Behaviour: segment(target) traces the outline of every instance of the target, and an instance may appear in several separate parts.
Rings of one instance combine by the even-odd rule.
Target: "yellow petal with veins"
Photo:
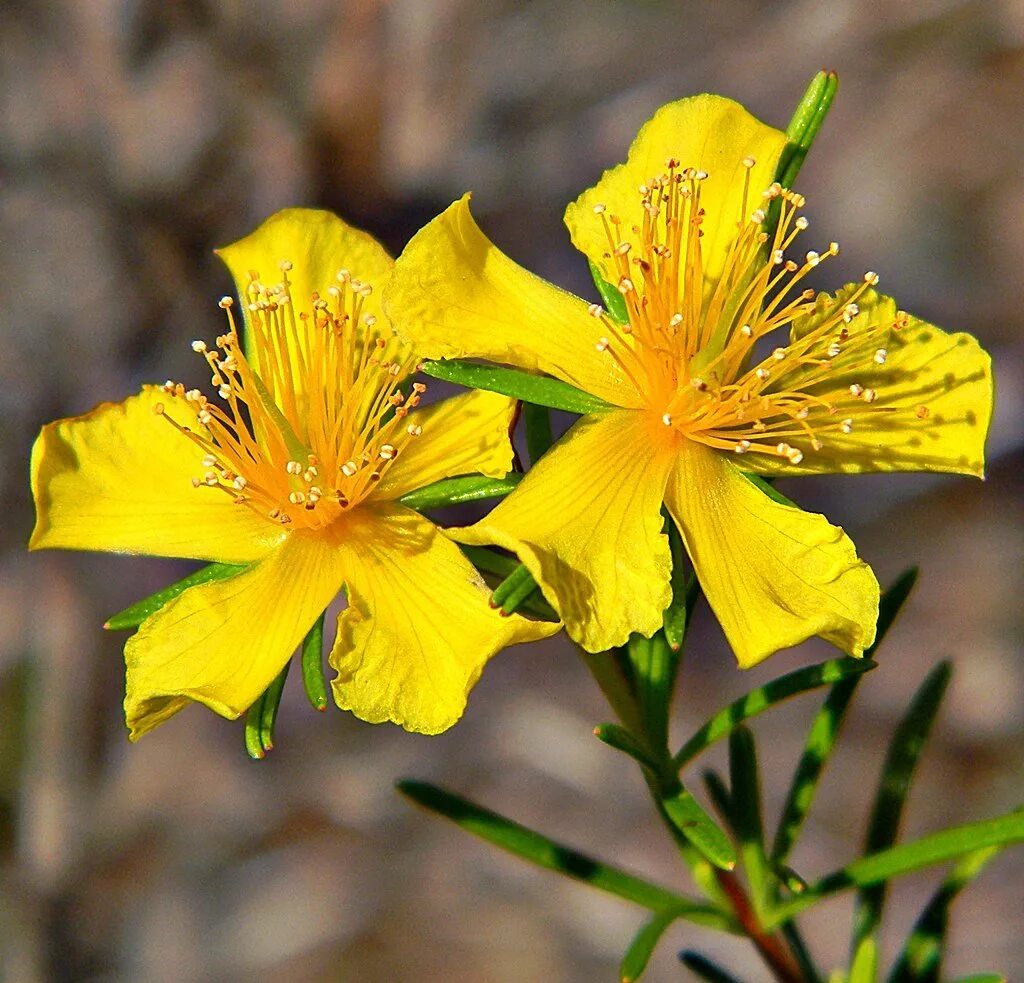
[[[398,498],[406,493],[447,477],[477,473],[492,477],[502,477],[512,469],[513,453],[510,432],[516,409],[516,401],[492,392],[472,391],[411,412],[405,419],[407,426],[414,428],[415,438],[407,442],[372,494],[373,499],[384,501]]]
[[[673,453],[663,442],[668,431],[639,412],[615,411],[600,417],[584,417],[528,473],[516,490],[481,521],[468,528],[447,530],[452,539],[469,544],[494,544],[517,553],[561,616],[571,637],[592,653],[623,644],[633,631],[649,636],[662,624],[662,614],[669,601],[670,552],[660,511]]]
[[[429,521],[408,509],[383,503],[367,506],[351,516],[338,550],[345,572],[349,605],[339,618],[337,637],[329,662],[339,673],[332,686],[337,705],[372,723],[391,721],[414,733],[435,734],[450,728],[462,715],[468,695],[489,658],[509,644],[547,637],[560,629],[557,623],[533,622],[519,616],[503,617],[488,605],[489,589],[459,550]]]
[[[779,155],[787,142],[785,134],[758,121],[738,103],[716,95],[704,94],[665,104],[641,129],[631,147],[626,162],[606,171],[598,182],[567,207],[564,218],[576,247],[601,268],[607,280],[615,284],[620,279],[607,253],[611,247],[603,218],[619,217],[618,241],[634,243],[633,256],[639,252],[633,226],[642,227],[644,218],[637,187],[665,173],[667,159],[676,159],[679,167],[706,172],[700,188],[700,202],[706,214],[702,226],[701,252],[704,280],[713,284],[720,277],[737,233],[737,223],[749,220],[750,213],[762,205],[761,194],[773,181]],[[749,180],[749,191],[744,208],[744,188]],[[748,172],[743,158],[754,158]],[[595,206],[604,206],[604,215],[594,213]]]
[[[153,411],[159,404],[182,425],[201,431],[193,412],[155,387],[145,387],[140,394],[119,403],[105,403],[83,416],[58,421],[44,426],[32,451],[32,486],[38,518],[29,544],[31,549],[52,548],[91,550],[199,559],[229,563],[248,563],[264,555],[285,537],[282,529],[246,507],[235,504],[231,496],[217,487],[193,487],[192,479],[203,477],[202,451]]]
[[[815,432],[821,449],[811,449],[807,440],[796,441],[805,451],[798,465],[779,458],[751,454],[743,459],[744,466],[759,473],[780,475],[904,471],[932,471],[984,476],[985,442],[994,405],[991,359],[972,336],[962,333],[951,334],[898,310],[895,301],[870,289],[858,299],[859,313],[848,323],[849,338],[836,347],[843,349],[825,375],[812,369],[785,377],[785,387],[807,393],[830,406],[829,415]],[[819,295],[816,312],[794,323],[793,338],[804,337],[855,289],[847,286],[835,297]]]
[[[427,358],[477,357],[552,376],[616,405],[634,408],[643,404],[640,396],[609,357],[597,348],[607,328],[588,312],[587,303],[531,274],[502,253],[484,236],[470,213],[467,194],[417,233],[400,256],[384,296],[384,305],[397,331],[411,343],[418,354]]]
[[[319,615],[339,591],[343,580],[337,537],[304,530],[291,534],[280,546],[251,568],[229,579],[190,588],[145,621],[126,645],[126,717],[132,739],[136,739],[182,709],[190,700],[202,703],[223,716],[236,719],[260,696],[283,667]]]
[[[679,455],[667,488],[666,503],[682,535],[702,588],[723,629],[741,667],[749,668],[776,652],[818,635],[851,655],[860,656],[874,639],[880,589],[872,570],[858,558],[853,544],[840,527],[830,525],[825,518],[773,500],[742,474],[722,454],[690,441]]]

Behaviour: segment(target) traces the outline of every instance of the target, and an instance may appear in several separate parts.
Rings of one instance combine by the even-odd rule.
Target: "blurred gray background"
[[[144,381],[198,377],[188,341],[220,330],[216,300],[230,285],[211,253],[286,204],[324,205],[375,232],[395,253],[421,224],[468,188],[485,230],[515,258],[547,278],[587,295],[586,269],[560,224],[563,205],[623,156],[638,127],[661,102],[707,89],[737,98],[763,119],[783,127],[807,80],[822,66],[840,72],[840,96],[800,180],[816,237],[843,243],[822,283],[876,269],[904,307],[942,326],[975,332],[996,356],[998,396],[989,481],[898,476],[803,480],[784,490],[846,526],[883,581],[920,562],[923,580],[860,695],[794,865],[814,876],[854,855],[888,734],[917,682],[939,657],[954,656],[958,670],[908,811],[907,836],[1010,809],[1022,799],[1021,529],[1022,269],[1024,262],[1024,8],[1018,0],[922,0],[876,5],[808,0],[692,2],[373,0],[6,0],[0,7],[0,453],[5,522],[0,531],[0,951],[8,980],[608,981],[643,913],[593,890],[522,866],[400,800],[391,785],[399,775],[437,780],[581,848],[683,888],[687,880],[649,809],[637,770],[590,735],[610,712],[565,641],[505,652],[488,667],[460,726],[435,739],[309,710],[294,675],[287,689],[274,753],[260,764],[244,757],[240,727],[195,706],[132,747],[121,721],[123,637],[102,633],[104,617],[188,571],[175,562],[24,551],[32,520],[26,457],[40,424],[131,393]],[[1024,856],[1010,852],[957,904],[949,970],[999,970],[1024,978]],[[736,671],[710,613],[700,611],[680,686],[676,740],[732,695],[828,651],[811,644],[744,675]],[[759,720],[772,821],[816,700],[807,696]],[[748,980],[765,978],[750,948],[676,924],[652,962],[650,981],[684,980],[675,951],[700,945]],[[846,955],[849,903],[839,898],[807,920],[815,951],[828,966]],[[888,954],[899,944],[937,875],[898,883],[886,932]]]

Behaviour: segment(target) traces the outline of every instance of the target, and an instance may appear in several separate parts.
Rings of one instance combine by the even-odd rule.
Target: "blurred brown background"
[[[307,709],[294,676],[286,694],[275,752],[262,764],[244,757],[240,727],[193,707],[133,747],[121,723],[123,637],[102,633],[103,618],[187,570],[168,561],[24,552],[32,517],[27,485],[27,452],[41,422],[132,393],[142,381],[199,377],[187,342],[219,331],[215,301],[230,285],[211,252],[285,204],[325,205],[375,232],[394,252],[426,220],[469,187],[485,230],[525,266],[585,294],[587,274],[560,224],[563,205],[624,153],[634,132],[661,102],[706,89],[736,97],[763,119],[783,126],[809,77],[823,65],[841,73],[840,96],[800,181],[818,238],[843,243],[826,282],[876,268],[904,307],[948,328],[974,331],[995,354],[999,394],[988,483],[926,477],[809,479],[785,490],[846,526],[885,582],[911,563],[923,564],[922,583],[861,694],[795,864],[818,874],[853,855],[889,731],[920,677],[941,656],[955,656],[958,670],[908,812],[908,836],[1010,809],[1022,799],[1021,527],[1022,267],[1024,260],[1024,10],[1018,0],[923,0],[877,5],[809,0],[743,2],[372,0],[6,0],[0,7],[0,453],[5,521],[0,530],[0,951],[8,980],[607,981],[643,913],[584,887],[527,868],[405,804],[391,786],[403,774],[442,782],[582,848],[685,888],[634,768],[589,733],[609,712],[566,643],[505,652],[487,670],[459,727],[434,740]],[[958,903],[949,970],[996,970],[1024,978],[1024,855],[1010,852]],[[700,612],[677,709],[680,737],[726,698],[826,651],[811,644],[745,676],[735,671],[710,614]],[[757,722],[774,810],[816,700],[805,698]],[[652,982],[684,979],[675,951],[700,944],[748,979],[764,978],[750,949],[677,924],[649,970]],[[808,921],[816,952],[832,966],[845,956],[849,903],[837,899]],[[887,949],[897,946],[936,877],[900,881],[891,909]]]

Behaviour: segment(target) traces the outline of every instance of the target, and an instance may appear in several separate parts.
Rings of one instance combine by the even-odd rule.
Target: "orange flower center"
[[[820,450],[829,433],[851,433],[855,416],[877,400],[876,391],[851,380],[841,399],[817,397],[813,389],[841,374],[881,366],[888,355],[884,340],[908,321],[900,311],[895,322],[855,328],[859,298],[879,281],[876,273],[865,273],[862,284],[822,309],[811,289],[796,289],[811,270],[840,249],[833,241],[824,252],[807,252],[802,262],[787,258],[787,251],[809,223],[799,213],[805,198],[775,183],[762,194],[758,208],[750,210],[749,174],[754,161],[747,157],[741,208],[721,275],[716,281],[706,277],[702,245],[705,211],[701,203],[701,188],[708,175],[668,159],[665,172],[639,187],[641,222],[626,228],[622,218],[596,205],[609,242],[604,261],[627,305],[628,322],[620,323],[596,304],[589,309],[608,329],[596,346],[613,358],[665,425],[681,435],[719,449],[781,456],[798,465],[807,451]],[[755,361],[757,343],[802,318],[807,319],[780,345]],[[774,213],[774,232],[765,232],[769,213]]]
[[[191,347],[208,362],[220,403],[170,380],[163,388],[171,398],[182,400],[195,412],[198,428],[180,426],[159,403],[155,410],[201,450],[202,475],[191,479],[194,487],[217,487],[275,523],[320,528],[364,502],[408,441],[419,435],[421,428],[405,419],[426,388],[418,382],[404,390],[402,385],[415,363],[394,336],[386,337],[363,306],[373,287],[341,270],[327,300],[314,293],[309,300],[310,309],[296,313],[287,276],[291,263],[281,263],[282,282],[268,287],[251,271],[246,298],[249,355],[244,354],[228,296],[219,301],[230,327],[212,349],[199,340]]]

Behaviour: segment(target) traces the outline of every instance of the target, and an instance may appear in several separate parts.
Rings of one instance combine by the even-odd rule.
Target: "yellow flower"
[[[793,241],[806,226],[801,197],[772,183],[786,137],[729,100],[705,94],[666,105],[641,129],[625,164],[609,170],[565,212],[573,242],[621,292],[629,317],[625,323],[531,275],[487,241],[470,216],[467,195],[416,235],[400,258],[384,304],[397,328],[429,358],[474,356],[553,376],[606,401],[610,409],[583,417],[504,502],[475,526],[451,533],[464,543],[495,543],[518,553],[562,617],[570,634],[591,652],[622,644],[631,632],[654,633],[669,599],[670,553],[659,512],[664,502],[680,532],[703,588],[742,667],[750,665],[816,634],[859,656],[874,638],[878,582],[841,529],[766,492],[743,472],[775,476],[833,472],[932,470],[981,475],[992,396],[989,358],[967,334],[950,335],[903,312],[874,290],[875,274],[831,297],[801,288],[808,272],[839,249],[835,244],[797,257]],[[779,223],[769,235],[765,218],[771,208],[779,209]]]
[[[338,705],[371,722],[393,721],[412,731],[437,734],[455,723],[486,660],[505,645],[549,635],[559,626],[503,617],[489,608],[487,588],[457,547],[428,520],[396,501],[407,492],[446,477],[473,472],[499,477],[510,469],[512,400],[479,392],[418,409],[423,384],[400,388],[416,365],[409,348],[395,338],[379,308],[380,289],[392,275],[393,261],[376,241],[326,212],[292,209],[274,215],[252,234],[221,251],[245,307],[247,353],[242,348],[228,297],[221,301],[229,326],[213,347],[192,343],[209,367],[217,400],[172,382],[43,428],[32,454],[32,485],[38,514],[30,548],[90,549],[247,564],[247,569],[228,579],[190,588],[145,621],[126,645],[126,718],[135,739],[195,700],[232,719],[245,711],[277,675],[319,615],[345,585],[349,597],[329,660],[338,673],[332,688]]]

